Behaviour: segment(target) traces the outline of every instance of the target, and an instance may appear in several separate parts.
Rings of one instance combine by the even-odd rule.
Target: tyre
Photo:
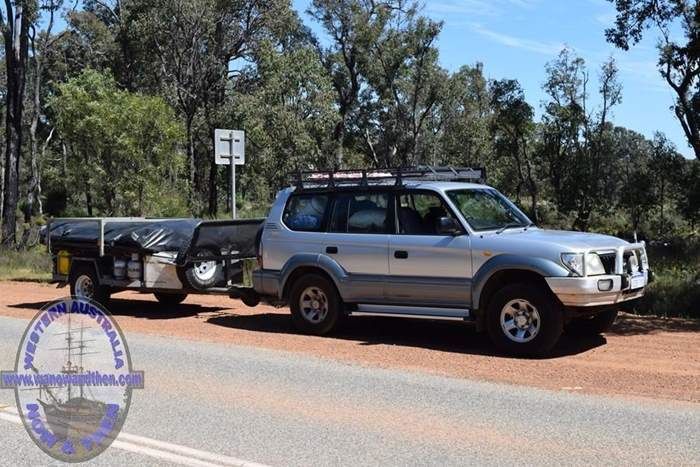
[[[196,290],[204,290],[213,287],[221,280],[223,273],[223,265],[216,261],[194,261],[186,266],[185,274],[187,283]],[[203,248],[194,253],[193,257],[215,257],[220,254],[211,249]]]
[[[491,339],[499,350],[515,356],[541,356],[550,351],[559,339],[563,331],[563,313],[560,306],[555,297],[541,286],[535,283],[520,283],[505,286],[495,293],[488,306],[487,313],[487,328]]]
[[[85,263],[76,263],[72,265],[69,277],[70,291],[72,296],[82,298],[93,300],[103,305],[107,305],[109,301],[111,292],[110,288],[100,284],[93,264]]]
[[[303,332],[318,335],[324,335],[329,333],[336,327],[341,314],[342,302],[334,284],[329,279],[317,274],[308,274],[301,277],[294,282],[290,291],[290,307],[293,321],[296,327]]]
[[[590,317],[572,319],[565,327],[567,334],[582,336],[587,336],[600,334],[609,331],[613,325],[617,317],[618,313],[618,309],[611,309],[602,312]]]
[[[158,301],[158,302],[164,305],[177,305],[183,302],[186,298],[188,294],[180,293],[161,293],[157,292],[153,294]]]

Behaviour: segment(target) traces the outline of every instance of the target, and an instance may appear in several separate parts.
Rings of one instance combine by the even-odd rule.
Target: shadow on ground
[[[380,345],[391,345],[422,348],[446,352],[490,356],[499,356],[486,334],[476,332],[473,326],[467,324],[416,319],[403,319],[376,317],[353,317],[345,320],[337,331],[325,338],[333,340],[338,339],[353,341],[365,346]],[[224,315],[208,318],[207,322],[215,325],[257,332],[292,334],[300,334],[294,327],[288,314],[265,313],[253,315]],[[606,340],[601,335],[584,338],[571,338],[565,335],[547,358],[557,358],[582,353],[605,344]]]
[[[498,355],[486,335],[475,331],[473,326],[461,323],[375,317],[354,317],[345,320],[340,328],[326,339],[338,339],[352,341],[364,346],[381,345],[392,345],[430,349],[447,352],[491,356]],[[198,316],[206,323],[229,328],[264,333],[299,334],[292,324],[290,315],[285,313],[231,314],[228,307],[185,303],[177,306],[166,306],[150,300],[112,298],[108,308],[113,315],[148,319],[165,320]],[[700,332],[700,322],[693,320],[673,319],[622,314],[609,334],[623,336],[652,334],[660,332]],[[606,344],[606,338],[602,336],[575,337],[564,334],[548,358],[556,358],[583,353]],[[8,307],[35,311],[40,309],[49,301],[39,301],[13,304]]]
[[[204,313],[212,313],[227,309],[224,307],[184,303],[176,306],[170,305],[163,305],[157,302],[146,300],[112,298],[109,302],[107,309],[113,316],[126,316],[149,319],[174,319],[195,316]],[[33,310],[38,311],[45,305],[52,301],[41,301],[37,302],[22,303],[7,305],[11,308]]]
[[[700,332],[700,321],[691,319],[673,318],[666,318],[654,316],[642,316],[626,314],[621,314],[609,334],[624,335],[631,335],[650,334],[662,332]]]

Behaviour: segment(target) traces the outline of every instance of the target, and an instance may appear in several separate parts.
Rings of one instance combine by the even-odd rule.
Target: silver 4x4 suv
[[[486,330],[499,349],[516,354],[542,354],[552,348],[565,329],[582,333],[599,333],[611,327],[622,304],[641,297],[650,277],[644,243],[633,243],[601,234],[546,230],[535,227],[525,214],[493,187],[463,181],[483,174],[472,169],[427,170],[409,172],[308,174],[294,187],[280,192],[265,223],[259,246],[260,268],[252,273],[256,293],[290,305],[295,324],[304,331],[317,334],[329,333],[344,315],[365,315],[475,321],[478,330]]]

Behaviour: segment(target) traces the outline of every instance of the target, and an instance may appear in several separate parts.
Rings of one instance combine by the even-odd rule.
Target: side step
[[[454,308],[439,308],[427,307],[405,306],[364,304],[357,304],[357,310],[349,311],[349,316],[381,316],[405,318],[410,318],[457,321],[469,321],[471,317],[470,309]]]

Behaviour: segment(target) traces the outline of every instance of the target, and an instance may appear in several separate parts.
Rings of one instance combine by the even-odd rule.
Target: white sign
[[[217,165],[243,165],[245,162],[245,132],[238,130],[215,129],[214,137],[215,161]]]

